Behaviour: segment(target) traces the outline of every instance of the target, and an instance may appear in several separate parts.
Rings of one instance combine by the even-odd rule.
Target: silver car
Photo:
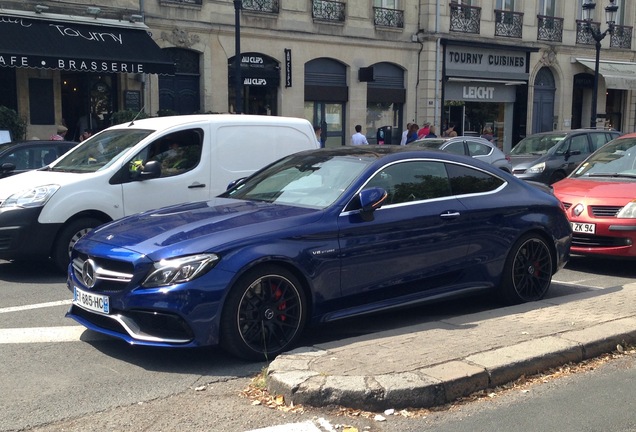
[[[433,149],[438,149],[452,153],[457,154],[470,156],[484,161],[509,173],[512,173],[512,166],[509,157],[492,143],[484,138],[469,136],[458,136],[450,138],[428,138],[417,140],[407,145],[412,146],[416,146]]]

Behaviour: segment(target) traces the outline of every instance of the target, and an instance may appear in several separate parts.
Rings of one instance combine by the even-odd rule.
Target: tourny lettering
[[[114,41],[123,46],[123,37],[121,33],[98,32],[90,31],[83,32],[79,30],[59,24],[49,24],[49,26],[56,28],[62,36],[75,37],[80,37],[86,40],[98,42],[109,42]]]

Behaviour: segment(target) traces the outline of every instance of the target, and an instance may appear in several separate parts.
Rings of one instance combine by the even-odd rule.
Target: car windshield
[[[510,152],[511,155],[542,155],[547,153],[550,149],[554,147],[566,137],[566,133],[562,134],[545,134],[529,136],[520,141]]]
[[[51,170],[61,172],[92,173],[109,166],[117,160],[118,156],[134,146],[154,131],[150,130],[141,130],[117,129],[115,130],[106,130],[86,140],[64,156]]]
[[[306,155],[292,155],[272,165],[229,190],[221,196],[231,198],[266,202],[312,208],[325,208],[333,204],[362,172],[362,171],[377,158],[371,155],[337,155],[327,151]]]
[[[580,177],[613,177],[636,178],[636,138],[624,138],[615,140],[607,144],[597,151],[583,163],[579,167],[572,175],[573,178]]]

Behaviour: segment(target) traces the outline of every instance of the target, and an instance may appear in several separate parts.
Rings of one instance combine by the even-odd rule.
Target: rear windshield
[[[68,153],[51,168],[53,171],[66,172],[91,173],[107,167],[116,161],[118,157],[134,146],[150,134],[154,132],[153,130],[144,130],[119,129],[115,130],[106,130],[88,139]]]

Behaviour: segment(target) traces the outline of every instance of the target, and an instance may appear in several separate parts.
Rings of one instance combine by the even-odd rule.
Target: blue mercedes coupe
[[[305,327],[369,313],[489,290],[506,304],[540,300],[548,291],[552,277],[568,261],[572,232],[561,203],[554,197],[490,165],[465,156],[398,146],[350,146],[297,153],[271,164],[211,201],[183,204],[130,216],[95,228],[74,245],[67,283],[74,300],[67,315],[91,330],[117,337],[132,344],[169,347],[220,346],[242,359],[268,360],[293,347]]]

